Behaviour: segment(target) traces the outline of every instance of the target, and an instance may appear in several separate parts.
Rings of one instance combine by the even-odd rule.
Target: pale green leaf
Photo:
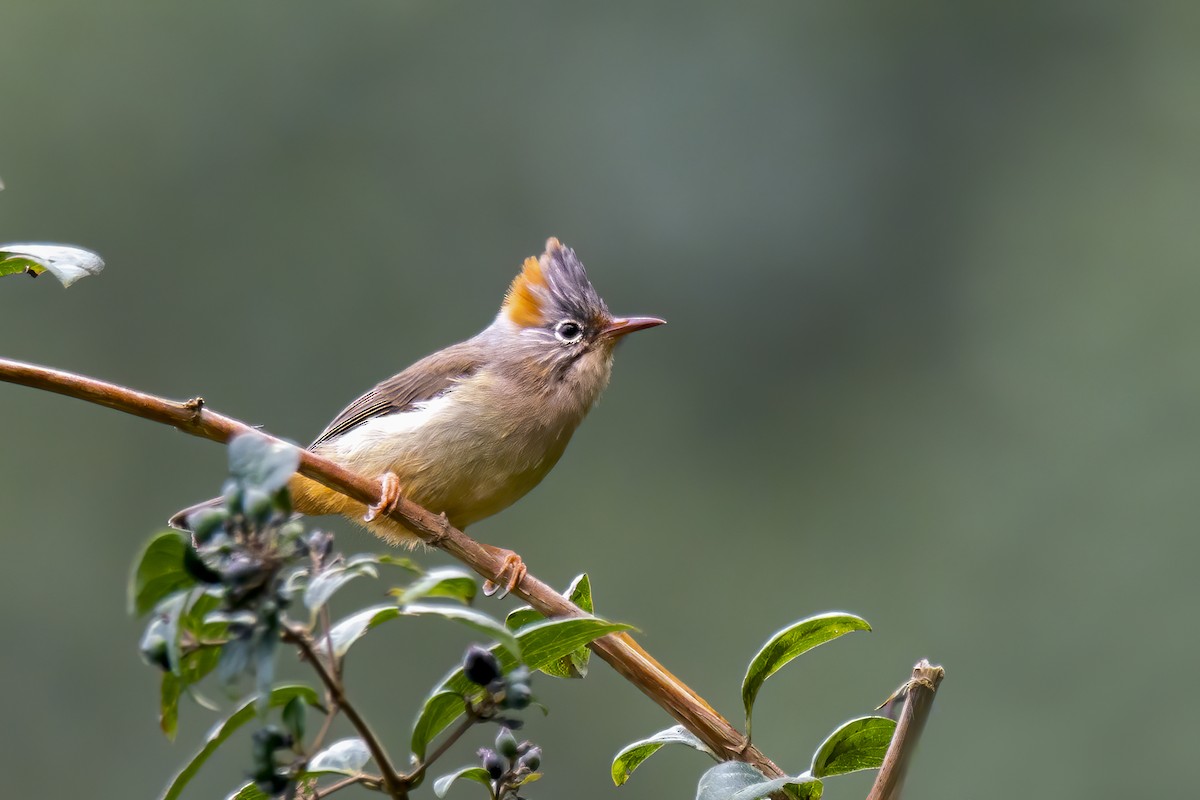
[[[648,738],[629,744],[618,753],[612,762],[611,773],[615,785],[619,786],[625,783],[636,768],[666,744],[681,744],[703,752],[716,759],[718,757],[701,740],[681,725],[678,725],[659,732]]]
[[[490,788],[491,780],[486,770],[481,767],[465,767],[456,772],[438,778],[434,784],[434,791],[438,798],[445,797],[451,785],[460,778],[474,781]]]

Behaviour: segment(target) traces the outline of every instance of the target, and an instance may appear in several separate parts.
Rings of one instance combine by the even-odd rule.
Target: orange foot
[[[397,475],[390,471],[380,477],[380,490],[381,494],[379,502],[368,507],[364,520],[369,523],[381,516],[386,516],[395,510],[402,496],[400,481]]]
[[[513,551],[488,545],[483,545],[489,552],[498,557],[502,558],[503,562],[497,576],[502,581],[507,573],[508,578],[504,583],[504,592],[500,594],[498,599],[506,596],[517,588],[526,575],[528,571],[520,556]],[[487,579],[484,584],[483,589],[484,596],[494,596],[501,586]]]

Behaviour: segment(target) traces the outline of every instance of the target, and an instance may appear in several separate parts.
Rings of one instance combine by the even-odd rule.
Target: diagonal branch
[[[898,800],[904,779],[914,751],[928,717],[938,687],[945,674],[943,667],[932,665],[923,658],[913,669],[912,678],[899,688],[883,706],[889,706],[896,702],[903,702],[898,718],[897,726],[880,770],[867,800]]]
[[[701,697],[662,666],[625,633],[605,636],[589,645],[599,656],[724,759],[749,762],[770,778],[783,777],[783,772]],[[229,417],[207,410],[201,397],[180,403],[80,375],[0,358],[0,380],[73,397],[174,427],[191,435],[225,443],[238,434],[257,430]],[[403,497],[390,516],[417,534],[426,544],[442,549],[488,580],[501,581],[502,560],[439,516]],[[304,449],[298,472],[352,499],[370,505],[381,501],[378,476],[361,476]],[[528,573],[514,592],[546,617],[580,616],[584,613],[555,590]]]

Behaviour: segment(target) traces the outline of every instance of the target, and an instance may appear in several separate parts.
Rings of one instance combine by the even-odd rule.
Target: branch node
[[[183,408],[192,414],[190,424],[197,425],[200,423],[205,403],[204,397],[197,396],[181,404]]]

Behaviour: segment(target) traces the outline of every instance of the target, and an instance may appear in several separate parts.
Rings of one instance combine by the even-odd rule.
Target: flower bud
[[[517,742],[511,731],[507,728],[502,727],[499,732],[495,741],[496,750],[507,759],[514,760],[518,755],[518,747]]]
[[[469,680],[480,686],[486,686],[500,676],[500,666],[495,656],[488,650],[477,645],[471,645],[467,650],[464,660],[464,673]]]
[[[501,704],[504,708],[517,710],[521,710],[529,706],[532,699],[532,691],[528,684],[523,682],[511,682]]]
[[[535,746],[531,748],[520,758],[519,765],[526,768],[532,772],[537,770],[541,764],[542,750]]]
[[[481,748],[477,753],[480,758],[483,767],[488,773],[492,780],[499,780],[505,771],[506,765],[502,757],[495,752],[487,748]]]

